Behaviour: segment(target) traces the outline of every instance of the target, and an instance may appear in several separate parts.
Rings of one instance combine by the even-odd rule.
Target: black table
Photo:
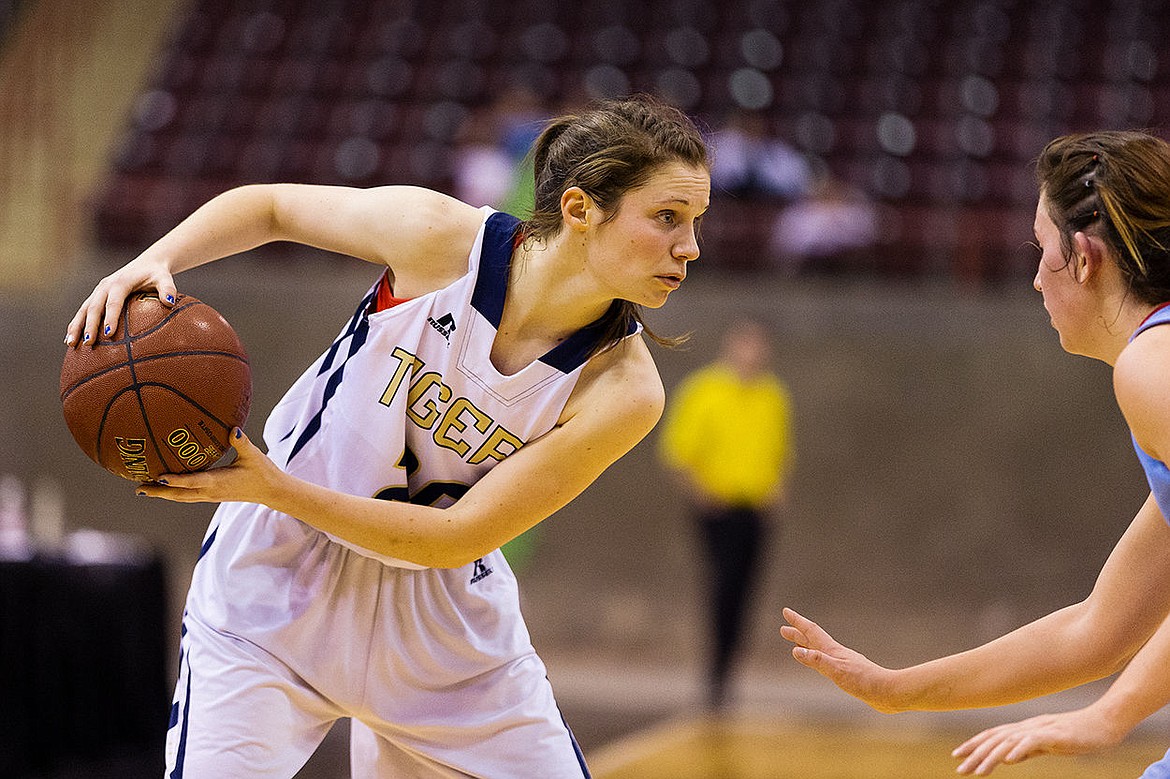
[[[0,561],[0,779],[16,779],[49,775],[60,767],[150,750],[158,752],[160,762],[166,727],[170,695],[167,665],[167,606],[165,566],[160,558],[153,556],[142,560],[83,564],[39,556],[27,561]]]

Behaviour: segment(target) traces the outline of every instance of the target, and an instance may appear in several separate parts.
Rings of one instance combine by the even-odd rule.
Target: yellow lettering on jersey
[[[524,443],[521,439],[501,426],[496,426],[484,442],[468,460],[469,465],[477,465],[490,458],[500,461],[513,452],[520,448]]]
[[[451,400],[452,390],[442,382],[442,378],[438,373],[428,372],[419,377],[416,381],[412,383],[408,391],[406,412],[409,419],[423,429],[430,429],[434,426],[440,415],[436,401],[445,405]],[[432,389],[436,389],[434,393],[430,393]]]
[[[444,383],[440,374],[434,371],[418,374],[425,365],[424,361],[401,347],[395,347],[390,356],[398,361],[392,375],[378,402],[389,407],[402,389],[406,387],[406,416],[412,423],[425,430],[434,430],[433,439],[437,445],[453,451],[472,465],[478,465],[489,459],[500,461],[524,444],[520,438],[496,423],[492,417],[465,397],[453,397],[453,390]],[[461,436],[471,427],[486,437],[476,448]]]
[[[390,406],[402,383],[409,372],[416,372],[426,364],[416,356],[400,347],[395,347],[390,357],[396,358],[399,362],[388,384],[379,401],[383,405]]]
[[[434,434],[434,442],[440,446],[453,450],[461,457],[465,457],[471,447],[466,441],[451,437],[451,431],[462,432],[467,429],[468,423],[464,418],[465,414],[480,433],[487,433],[491,426],[493,421],[488,415],[479,409],[466,398],[458,397],[448,408]]]

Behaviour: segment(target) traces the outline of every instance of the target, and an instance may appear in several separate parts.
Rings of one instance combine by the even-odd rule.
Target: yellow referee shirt
[[[787,388],[771,373],[762,373],[745,382],[725,364],[715,363],[693,372],[679,385],[668,405],[660,438],[660,454],[667,465],[685,472],[707,493],[730,504],[754,507],[764,507],[787,476],[792,453],[791,402]]]

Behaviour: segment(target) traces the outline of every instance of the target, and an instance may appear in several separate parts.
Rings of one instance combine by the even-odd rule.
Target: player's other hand
[[[283,474],[266,454],[256,447],[240,429],[236,428],[230,440],[237,454],[233,463],[193,473],[183,474],[164,474],[156,483],[145,483],[137,486],[137,495],[160,498],[181,503],[198,503],[247,502],[267,505],[279,488],[278,484]]]
[[[1062,755],[1082,754],[1101,750],[1117,745],[1127,733],[1111,726],[1106,718],[1096,715],[1092,707],[1055,715],[1044,715],[986,730],[968,740],[953,751],[953,755],[964,760],[956,769],[958,774],[984,776],[991,773],[996,766],[1015,764],[1032,757],[1045,754]]]
[[[117,271],[102,279],[81,305],[67,327],[64,343],[70,347],[84,345],[95,346],[101,336],[110,336],[117,329],[118,321],[126,299],[137,291],[156,290],[160,300],[166,306],[172,306],[178,295],[173,277],[161,262],[143,254]]]
[[[799,662],[819,672],[847,693],[859,699],[876,710],[887,713],[905,710],[898,704],[893,681],[893,672],[872,662],[859,653],[837,642],[817,624],[789,608],[784,608],[783,615],[788,624],[781,627],[781,636],[795,645],[792,650],[793,657]]]

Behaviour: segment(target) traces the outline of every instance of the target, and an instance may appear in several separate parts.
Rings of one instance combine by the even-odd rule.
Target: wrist
[[[1122,695],[1112,695],[1107,692],[1103,697],[1086,707],[1085,712],[1095,720],[1099,725],[1101,735],[1113,744],[1122,742],[1129,734],[1145,717],[1143,708],[1136,702],[1126,701]]]

